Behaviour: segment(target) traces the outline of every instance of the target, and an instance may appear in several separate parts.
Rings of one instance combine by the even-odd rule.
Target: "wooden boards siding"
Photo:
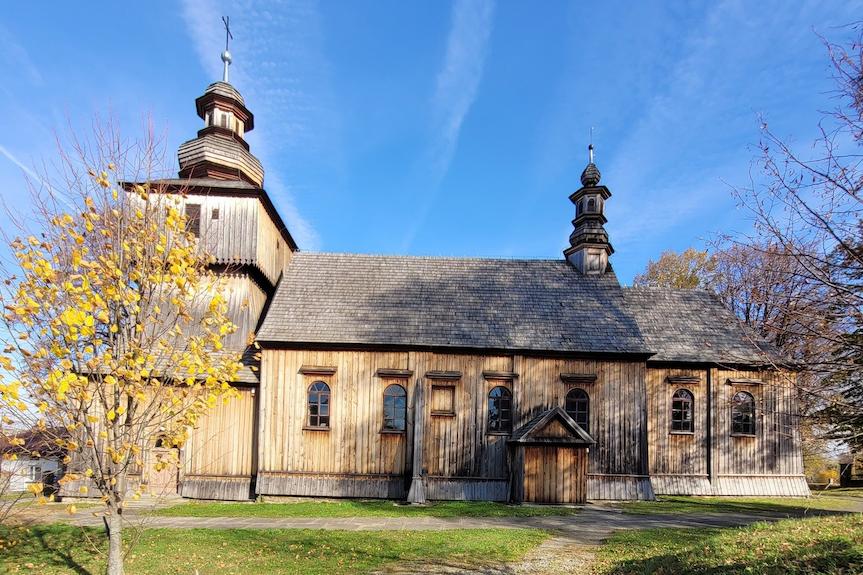
[[[402,476],[406,486],[413,473],[413,406],[417,385],[424,385],[427,399],[432,397],[432,386],[448,387],[452,394],[453,413],[432,414],[434,400],[423,402],[420,424],[424,425],[420,457],[428,499],[476,499],[505,500],[509,497],[510,467],[507,451],[508,435],[487,433],[488,391],[500,385],[514,392],[513,430],[544,410],[563,405],[566,392],[574,385],[562,383],[560,373],[596,373],[596,382],[583,384],[591,397],[590,433],[598,444],[590,450],[588,496],[612,499],[653,498],[647,475],[645,369],[644,362],[568,360],[537,357],[407,352],[328,351],[264,349],[263,354],[259,443],[260,474],[256,491],[260,494],[381,497],[395,489],[390,482]],[[383,389],[392,382],[404,385],[408,393],[408,428],[405,434],[382,434]],[[308,386],[319,380],[330,386],[331,425],[328,431],[302,429],[306,426]],[[310,365],[335,368],[332,374],[302,374],[301,367]],[[377,376],[379,369],[409,371],[410,377]]]
[[[524,468],[523,488],[520,494],[523,501],[538,503],[584,503],[587,498],[587,479],[588,449],[568,446],[527,446],[517,448],[525,450],[522,456]]]
[[[647,412],[645,383],[646,367],[644,362],[558,359],[515,355],[513,371],[520,374],[515,387],[514,408],[517,414],[516,428],[541,412],[555,406],[564,406],[566,393],[573,388],[585,389],[590,398],[589,434],[596,442],[589,452],[588,499],[653,499],[653,494],[647,474]],[[563,374],[596,374],[596,380],[592,383],[577,384],[563,382],[559,376]]]
[[[661,369],[649,367],[647,371],[647,381],[649,472],[654,492],[658,494],[677,495],[687,494],[696,495],[710,495],[711,489],[708,474],[707,440],[708,428],[707,373],[705,369]],[[673,433],[671,427],[671,413],[672,395],[681,388],[689,391],[693,397],[693,433]]]
[[[649,457],[651,481],[657,494],[722,495],[785,495],[804,496],[809,494],[803,474],[792,374],[770,370],[702,369],[677,369],[649,367],[647,371]],[[731,428],[731,399],[739,391],[746,391],[754,396],[756,405],[756,432],[754,436],[733,436]],[[694,395],[694,431],[692,435],[677,435],[670,433],[671,402],[674,391],[681,388],[689,390]],[[673,378],[698,378],[698,384],[691,381],[676,383]],[[708,428],[707,410],[712,414]],[[710,378],[709,396],[707,382],[708,374]]]
[[[200,204],[200,238],[205,250],[213,256],[218,264],[235,265],[253,265],[259,269],[271,286],[275,285],[285,267],[292,257],[292,252],[261,201],[257,196],[246,195],[242,196],[191,194],[185,197],[178,196],[181,211],[185,204]]]
[[[797,407],[793,386],[794,373],[766,370],[738,370],[711,368],[713,409],[713,444],[712,457],[715,479],[712,492],[717,495],[784,495],[790,492],[799,495],[809,495],[804,479]],[[756,432],[754,437],[733,436],[731,432],[731,400],[737,391],[746,391],[754,396],[756,411]],[[746,384],[729,384],[729,380],[750,381]]]
[[[406,387],[409,402],[413,402],[414,382],[412,378],[377,377],[377,368],[409,370],[408,352],[378,353],[275,350],[265,349],[263,353],[259,442],[260,478],[257,487],[258,494],[297,495],[307,494],[354,497],[389,497],[393,477],[401,478],[407,471],[412,441],[411,419],[404,434],[383,433],[383,390],[394,382]],[[330,387],[330,430],[305,430],[307,422],[307,389],[315,381],[322,381]],[[309,365],[336,368],[333,374],[300,373],[301,368]]]
[[[219,403],[201,418],[182,451],[181,495],[188,497],[211,499],[249,499],[252,493],[250,487],[256,468],[257,447],[255,434],[257,412],[256,389],[240,388],[238,398],[231,399],[228,403]]]

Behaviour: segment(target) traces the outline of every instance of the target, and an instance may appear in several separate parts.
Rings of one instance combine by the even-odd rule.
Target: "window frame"
[[[456,387],[454,384],[444,383],[432,383],[430,389],[429,401],[430,403],[430,415],[433,417],[455,417],[456,415],[455,411],[456,399]],[[450,400],[449,404],[450,410],[438,409],[434,409],[434,400],[436,392],[439,393],[448,393]]]
[[[731,437],[757,437],[757,410],[755,396],[747,391],[741,390],[735,392],[731,399],[730,412]],[[748,398],[745,403],[752,407],[750,415],[751,421],[747,423],[747,428],[751,426],[751,431],[746,431],[738,430],[738,423],[735,416],[739,411],[740,404],[737,400],[738,396],[743,396]]]
[[[564,410],[585,432],[590,433],[590,406],[591,400],[590,395],[587,390],[581,387],[572,387],[567,392],[564,398]],[[579,395],[578,399],[573,396],[572,401],[584,404],[585,409],[581,411],[576,410],[572,411],[569,408],[570,398],[574,395]],[[584,413],[585,425],[582,426],[579,420],[580,413]]]
[[[695,398],[694,394],[691,390],[684,388],[678,388],[672,393],[669,417],[670,425],[669,433],[676,435],[694,435],[695,429]],[[678,411],[682,417],[678,420],[675,415]],[[684,423],[688,423],[688,429],[683,428]],[[680,424],[680,428],[675,429],[675,424]],[[684,418],[687,411],[689,415],[688,419]],[[678,402],[684,404],[678,408]]]
[[[383,394],[383,423],[380,432],[387,434],[405,434],[407,429],[407,391],[404,385],[397,383],[390,383],[385,388]],[[392,410],[398,409],[396,403],[399,398],[403,399],[403,404],[401,408],[401,419],[403,426],[400,428],[387,426],[387,416],[388,402],[391,400],[393,404]],[[396,395],[388,393],[395,388],[401,391],[401,395]],[[394,416],[391,419],[398,422],[399,418]]]
[[[514,401],[512,391],[506,385],[494,385],[487,394],[486,435],[511,435],[514,423],[513,408]],[[493,405],[496,411],[493,416]],[[504,416],[504,412],[508,412],[508,416]],[[493,396],[494,392],[499,392],[498,394]],[[502,404],[508,404],[507,408]]]
[[[185,203],[184,212],[186,219],[186,232],[190,233],[197,238],[201,238],[201,219],[202,205],[199,203]]]
[[[322,380],[314,380],[307,388],[305,403],[306,407],[305,420],[303,429],[311,431],[328,431],[331,429],[332,409],[332,391],[330,385]],[[327,415],[321,415],[320,413],[322,404],[326,406]],[[313,403],[311,393],[317,393],[317,400]],[[317,418],[318,424],[313,426],[312,421],[313,417]],[[312,411],[313,404],[318,412],[313,416]],[[326,418],[326,423],[322,425],[320,422],[322,418]],[[327,400],[322,403],[321,398],[324,394]],[[323,386],[322,390],[319,386]]]

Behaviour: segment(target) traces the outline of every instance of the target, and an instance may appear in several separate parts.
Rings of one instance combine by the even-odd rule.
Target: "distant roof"
[[[14,453],[24,456],[29,456],[36,451],[42,458],[59,457],[65,455],[65,450],[56,444],[55,439],[68,437],[68,432],[62,428],[48,428],[41,430],[33,428],[18,431],[6,430],[0,435],[0,453]],[[24,441],[23,445],[12,445],[11,441],[13,437]]]
[[[734,314],[723,305],[716,295],[704,290],[634,287],[624,289],[625,300],[630,311],[635,318],[648,347],[656,353],[650,361],[663,361],[758,364],[769,363],[771,356],[775,362],[776,356],[767,343],[744,328]],[[770,356],[763,350],[769,350]]]
[[[623,292],[614,273],[585,277],[563,260],[465,259],[298,252],[287,267],[258,335],[260,342],[466,348],[584,353],[650,354],[635,321],[626,309]]]

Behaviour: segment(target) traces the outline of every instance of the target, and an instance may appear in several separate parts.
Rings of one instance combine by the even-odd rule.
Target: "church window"
[[[397,384],[393,384],[386,387],[384,394],[384,418],[383,429],[386,431],[404,431],[406,428],[406,403],[407,395],[404,387]]]
[[[509,433],[512,429],[512,396],[510,390],[502,386],[497,386],[492,389],[488,396],[488,431],[494,433]]]
[[[330,426],[330,389],[328,385],[321,381],[316,381],[309,386],[308,391],[308,428],[328,429]]]
[[[732,434],[754,436],[756,433],[756,414],[754,397],[750,393],[743,391],[739,391],[733,396],[731,406]]]
[[[200,237],[200,222],[201,208],[200,204],[186,204],[185,208],[186,222],[186,231],[191,233],[196,237]]]
[[[671,432],[679,432],[690,433],[694,431],[694,423],[693,412],[694,398],[692,393],[685,389],[677,389],[672,396],[671,415]]]
[[[589,415],[590,409],[589,405],[590,401],[587,392],[580,388],[573,388],[567,394],[565,400],[565,412],[585,431],[589,431]]]

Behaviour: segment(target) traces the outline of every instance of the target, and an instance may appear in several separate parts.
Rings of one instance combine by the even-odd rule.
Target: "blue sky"
[[[230,14],[234,33],[232,79],[257,119],[248,140],[266,168],[265,186],[303,249],[375,253],[556,258],[567,244],[574,210],[566,197],[579,186],[590,128],[594,128],[597,163],[613,195],[607,206],[608,230],[616,252],[611,261],[624,283],[664,250],[699,245],[713,233],[747,230],[745,213],[737,209],[727,186],[747,183],[761,112],[776,132],[804,146],[814,137],[820,110],[831,107],[828,60],[816,32],[837,40],[846,33],[836,27],[859,18],[863,2],[718,1],[714,2],[524,2],[483,0],[342,2],[186,0],[182,2],[21,2],[0,12],[0,194],[11,208],[27,210],[22,171],[53,157],[55,132],[88,127],[95,114],[114,114],[127,136],[135,136],[148,115],[166,136],[172,170],[177,146],[200,128],[193,100],[221,74],[222,14]]]

